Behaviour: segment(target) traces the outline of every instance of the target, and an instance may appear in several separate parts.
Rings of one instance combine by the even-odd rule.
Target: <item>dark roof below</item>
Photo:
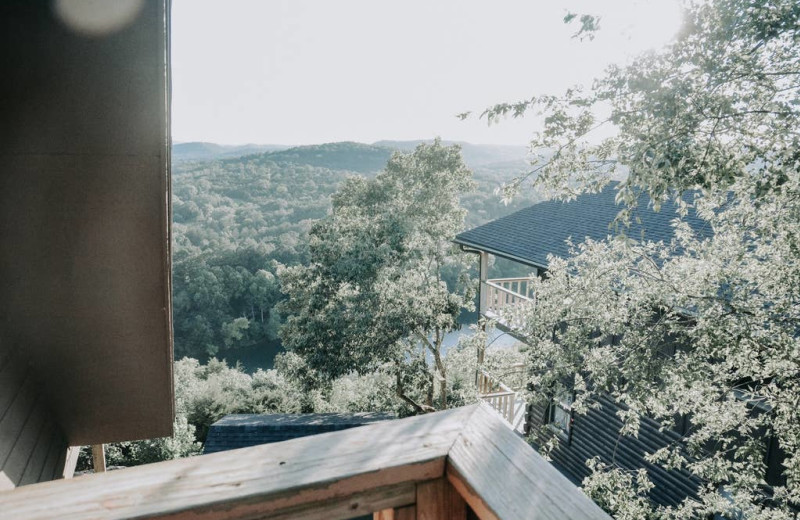
[[[600,193],[582,195],[570,203],[552,200],[539,203],[483,225],[461,233],[454,238],[457,243],[539,267],[546,268],[548,254],[564,258],[569,257],[569,247],[566,242],[569,238],[577,245],[589,238],[600,242],[616,232],[610,225],[623,207],[615,203],[618,183],[614,182],[604,188]],[[674,232],[671,221],[677,217],[675,203],[663,202],[660,212],[656,212],[648,206],[649,200],[648,195],[641,195],[639,205],[633,216],[640,218],[640,223],[632,222],[630,227],[624,230],[627,236],[638,240],[643,239],[668,242],[673,236]],[[708,223],[691,212],[684,218],[694,230],[704,236],[710,236],[712,232]],[[690,194],[683,198],[690,201]]]
[[[358,413],[275,414],[266,415],[236,414],[228,415],[211,425],[204,448],[204,453],[211,453],[288,440],[323,433],[348,429],[372,423],[396,418],[393,414],[376,412],[362,412]]]

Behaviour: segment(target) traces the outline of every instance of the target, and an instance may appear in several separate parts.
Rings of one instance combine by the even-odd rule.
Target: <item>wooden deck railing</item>
[[[513,425],[515,414],[516,392],[500,381],[492,377],[489,373],[481,368],[478,373],[478,390],[481,399],[494,409],[499,412],[504,419]]]
[[[554,518],[577,520],[612,520],[609,516],[506,426],[485,404],[372,424],[353,429],[236,450],[147,465],[71,479],[21,487],[0,493],[0,518],[42,520],[57,517],[62,520],[94,519],[99,520],[192,518],[198,520],[290,519],[295,518],[337,520],[368,514],[374,518],[463,520],[475,516],[483,520],[524,520]]]
[[[534,302],[534,296],[529,278],[505,278],[501,279],[491,279],[482,283],[481,292],[481,308],[484,314],[496,320],[501,324],[512,327],[518,327],[522,325],[522,319],[518,312],[522,304],[529,304]]]

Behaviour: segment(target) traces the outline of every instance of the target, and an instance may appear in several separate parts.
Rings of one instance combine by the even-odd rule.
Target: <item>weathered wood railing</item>
[[[500,323],[512,327],[522,326],[522,319],[518,312],[521,304],[528,304],[534,302],[534,296],[529,278],[504,278],[488,280],[482,283],[481,292],[481,309],[484,314],[495,319]]]
[[[506,421],[513,424],[515,415],[516,392],[500,381],[495,379],[489,373],[482,369],[478,370],[478,389],[480,398],[501,414]]]
[[[338,520],[373,513],[373,518],[464,520],[474,515],[483,520],[522,520],[554,518],[577,520],[612,520],[601,509],[506,426],[485,404],[375,424],[277,443],[147,465],[71,479],[21,487],[0,493],[0,518],[42,520],[57,517],[62,520],[92,519],[100,520],[190,518],[200,520],[288,519],[295,518]]]

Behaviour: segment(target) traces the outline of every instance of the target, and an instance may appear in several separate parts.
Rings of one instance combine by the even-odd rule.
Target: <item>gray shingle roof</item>
[[[393,414],[372,412],[356,413],[279,414],[262,415],[242,414],[228,415],[211,425],[204,448],[204,453],[211,453],[287,440],[322,433],[347,429],[371,423],[395,418]]]
[[[545,201],[459,234],[455,238],[455,242],[546,269],[548,253],[563,258],[569,256],[568,237],[577,245],[589,238],[599,241],[616,232],[609,226],[622,208],[615,201],[617,183],[612,183],[599,193],[582,195],[572,202]],[[632,222],[631,227],[625,230],[626,235],[637,240],[643,237],[649,240],[668,242],[673,236],[672,220],[676,218],[676,206],[671,202],[664,203],[658,213],[648,207],[649,198],[643,194],[639,200],[639,208],[635,211],[642,223]],[[710,236],[712,232],[708,223],[691,211],[685,219],[693,229],[703,236]],[[684,199],[690,201],[691,194],[687,194]]]

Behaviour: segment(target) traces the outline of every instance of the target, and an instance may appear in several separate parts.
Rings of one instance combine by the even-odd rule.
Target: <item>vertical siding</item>
[[[12,488],[21,485],[59,478],[64,473],[63,462],[58,466],[68,448],[66,439],[46,405],[26,364],[8,352],[0,352],[0,490]]]
[[[638,438],[620,436],[619,432],[622,424],[615,413],[622,408],[610,398],[600,398],[600,408],[589,410],[586,415],[575,414],[569,442],[560,441],[558,448],[551,455],[554,462],[569,478],[578,483],[590,474],[585,461],[598,456],[605,462],[627,469],[645,468],[654,486],[649,498],[660,505],[676,505],[688,496],[695,497],[700,482],[685,471],[667,471],[644,460],[645,455],[679,440],[679,436],[671,431],[659,431],[659,423],[648,419],[642,420]],[[543,399],[536,399],[529,406],[529,416],[531,423],[531,431],[536,434],[536,442],[543,443],[548,437],[546,428],[547,404]]]

